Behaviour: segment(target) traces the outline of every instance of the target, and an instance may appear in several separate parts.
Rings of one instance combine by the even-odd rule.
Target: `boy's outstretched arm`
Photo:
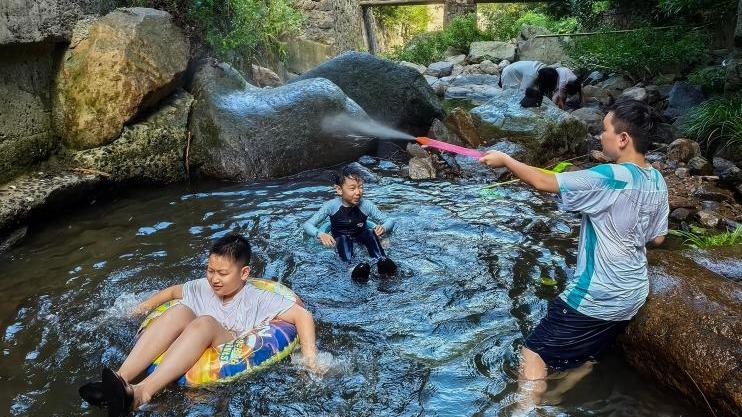
[[[486,153],[483,157],[479,159],[479,162],[484,164],[493,168],[505,167],[520,179],[538,190],[555,193],[559,192],[559,186],[554,174],[544,172],[537,168],[518,161],[503,152],[495,151],[491,151]]]
[[[278,318],[287,322],[292,323],[296,327],[301,346],[302,353],[304,357],[305,363],[310,370],[314,371],[317,365],[316,360],[317,353],[314,321],[311,312],[300,306],[295,304],[287,310],[279,315]]]
[[[174,299],[180,299],[183,297],[182,292],[183,285],[179,284],[167,288],[158,292],[136,306],[132,312],[134,315],[145,314],[167,301]]]

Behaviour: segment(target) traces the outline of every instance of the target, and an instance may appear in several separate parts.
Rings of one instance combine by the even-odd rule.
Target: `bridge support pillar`
[[[455,16],[463,15],[476,12],[476,4],[474,0],[445,0],[444,7],[444,25],[449,23]]]

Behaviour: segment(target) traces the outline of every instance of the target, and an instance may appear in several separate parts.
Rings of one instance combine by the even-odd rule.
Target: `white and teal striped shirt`
[[[643,304],[649,291],[645,245],[656,237],[666,235],[669,210],[667,187],[660,173],[654,168],[643,168],[631,163],[616,164],[602,164],[586,170],[556,174],[564,210],[582,212],[582,219],[575,276],[560,297],[573,308],[588,316],[604,320],[620,321],[632,318]]]

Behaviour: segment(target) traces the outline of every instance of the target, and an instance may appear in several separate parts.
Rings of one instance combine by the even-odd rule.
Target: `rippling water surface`
[[[412,182],[381,172],[380,182],[367,184],[365,195],[399,220],[388,251],[401,267],[397,278],[384,281],[374,278],[366,285],[354,284],[335,254],[301,235],[300,224],[333,194],[323,176],[310,174],[288,180],[231,186],[217,185],[142,191],[68,215],[37,230],[23,244],[0,256],[2,355],[0,362],[0,416],[51,416],[104,415],[101,411],[86,406],[76,394],[77,386],[98,375],[101,362],[117,367],[132,344],[138,322],[125,316],[128,308],[155,290],[203,276],[205,257],[211,241],[237,227],[253,241],[253,275],[275,278],[296,290],[318,321],[318,347],[333,356],[331,371],[320,380],[288,361],[233,383],[200,389],[171,388],[159,395],[141,416],[506,416],[516,387],[517,349],[524,336],[544,316],[547,303],[570,279],[575,257],[578,222],[574,215],[557,211],[553,200],[518,186],[499,191],[502,198],[480,198],[481,184],[474,182]],[[635,374],[614,352],[557,405],[536,410],[539,416],[696,416],[701,414]],[[555,288],[542,285],[541,277],[553,277],[560,284]]]

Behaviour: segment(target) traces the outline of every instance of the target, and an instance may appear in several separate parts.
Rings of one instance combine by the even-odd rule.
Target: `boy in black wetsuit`
[[[379,237],[386,233],[390,233],[394,226],[394,219],[386,216],[372,202],[362,199],[363,193],[363,178],[350,167],[346,166],[339,175],[334,173],[333,179],[335,191],[338,197],[324,204],[303,226],[306,233],[311,236],[318,238],[323,245],[327,247],[336,246],[338,253],[343,261],[349,262],[353,255],[353,242],[357,241],[366,247],[371,257],[378,260],[377,267],[380,275],[393,275],[396,271],[396,264],[387,257],[379,241]],[[354,280],[361,281],[367,281],[370,271],[369,263],[361,262],[353,270],[351,275]],[[330,220],[330,234],[317,228],[328,216]],[[376,224],[368,220],[369,217],[381,224]]]

